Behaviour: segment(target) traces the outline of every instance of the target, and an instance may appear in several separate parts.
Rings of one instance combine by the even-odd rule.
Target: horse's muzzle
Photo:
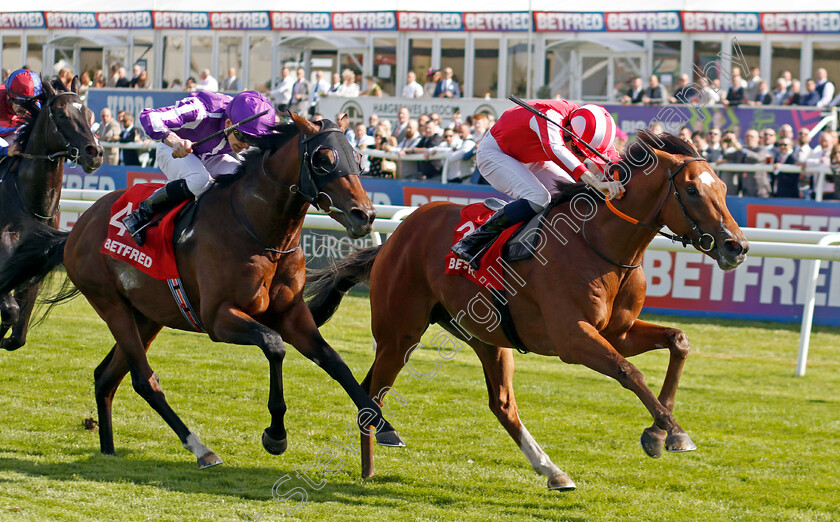
[[[91,173],[98,169],[103,164],[104,156],[103,148],[99,145],[87,145],[84,149],[78,160],[78,162],[87,173]]]
[[[345,224],[348,234],[352,238],[359,238],[370,234],[373,228],[373,224],[376,216],[375,210],[371,208],[367,209],[359,207],[355,207],[344,213]]]
[[[727,238],[719,242],[716,251],[716,260],[719,267],[723,270],[732,270],[741,264],[745,259],[750,247],[749,243],[746,238],[740,239],[730,235]]]

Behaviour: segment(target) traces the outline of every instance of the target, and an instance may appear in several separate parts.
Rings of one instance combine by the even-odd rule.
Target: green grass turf
[[[393,413],[388,417],[409,445],[404,449],[376,448],[376,478],[362,482],[356,453],[336,448],[338,472],[328,478],[313,469],[309,473],[319,490],[295,476],[295,470],[313,465],[320,450],[332,448],[330,439],[346,439],[345,425],[352,422],[355,411],[344,391],[321,370],[290,347],[285,366],[289,451],[277,458],[265,453],[258,440],[267,424],[268,366],[259,348],[215,344],[199,334],[163,331],[149,354],[169,401],[187,425],[225,460],[224,465],[202,471],[158,415],[125,382],[117,394],[114,409],[116,458],[98,454],[98,433],[85,430],[82,419],[96,416],[91,373],[113,344],[108,331],[82,298],[59,308],[30,335],[28,344],[18,352],[0,354],[0,520],[280,519],[289,516],[310,520],[539,520],[837,520],[840,516],[840,329],[815,328],[806,378],[793,378],[798,332],[795,325],[660,317],[645,318],[684,329],[693,344],[677,397],[676,418],[699,446],[696,452],[645,457],[637,439],[652,419],[637,398],[614,381],[592,371],[542,356],[516,354],[516,392],[523,422],[556,464],[577,482],[576,492],[551,493],[489,411],[480,363],[470,350],[459,351],[431,380],[418,380],[405,370],[394,385],[405,401],[386,400]],[[361,380],[372,360],[367,297],[356,295],[347,298],[336,317],[322,331]],[[668,355],[660,351],[633,358],[656,391],[662,383]],[[273,499],[272,485],[287,474],[292,478],[277,488],[279,494],[298,486],[308,495],[305,504]],[[419,371],[429,371],[439,357],[434,349],[421,349],[412,356]]]

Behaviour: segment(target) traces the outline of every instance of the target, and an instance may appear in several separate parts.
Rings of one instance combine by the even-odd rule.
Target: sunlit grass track
[[[318,452],[331,447],[330,438],[347,440],[344,428],[356,412],[343,390],[323,372],[290,347],[284,368],[290,450],[278,458],[265,453],[258,440],[267,424],[268,365],[258,348],[215,344],[199,334],[163,331],[149,354],[169,401],[185,422],[226,462],[203,472],[161,419],[124,381],[114,403],[116,458],[99,455],[97,433],[85,430],[82,419],[96,416],[91,373],[113,344],[108,331],[82,298],[59,308],[31,334],[27,345],[16,353],[0,352],[0,520],[115,520],[280,519],[298,507],[293,517],[312,520],[417,520],[560,519],[583,520],[837,520],[840,513],[840,329],[816,328],[806,378],[793,378],[798,332],[796,325],[657,317],[652,320],[685,329],[693,344],[677,397],[676,418],[699,447],[694,453],[666,454],[656,461],[645,456],[637,440],[651,418],[636,397],[605,376],[546,357],[516,354],[516,392],[523,422],[556,463],[578,483],[576,492],[551,493],[489,411],[481,364],[468,348],[443,362],[435,378],[421,382],[405,370],[394,386],[405,402],[387,400],[393,412],[389,419],[408,443],[405,449],[376,448],[376,479],[361,481],[357,454],[336,448],[343,465],[329,478],[311,469],[313,487],[295,476],[295,470],[314,465]],[[347,297],[335,318],[322,331],[361,381],[372,361],[367,297]],[[657,391],[664,375],[668,355],[660,351],[632,359]],[[301,487],[308,497],[305,505],[272,498],[272,485],[287,473],[292,478],[277,493]],[[412,359],[420,372],[432,369],[439,355],[430,349],[416,351]]]

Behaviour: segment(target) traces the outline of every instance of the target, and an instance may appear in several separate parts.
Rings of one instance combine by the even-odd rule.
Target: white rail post
[[[800,335],[799,346],[795,376],[800,377],[805,376],[814,312],[817,286],[821,261],[819,259],[807,262],[803,261],[808,276],[803,279],[808,285],[804,307]],[[840,243],[840,234],[831,234],[822,238],[817,244],[819,246],[826,246],[836,243]]]

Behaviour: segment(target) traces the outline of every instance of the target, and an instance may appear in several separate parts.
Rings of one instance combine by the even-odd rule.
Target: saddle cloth
[[[160,222],[156,225],[149,226],[144,229],[145,242],[143,246],[138,246],[134,240],[128,233],[120,220],[126,216],[162,185],[154,183],[136,184],[129,189],[112,205],[107,237],[101,248],[100,252],[120,261],[127,263],[141,271],[159,280],[175,279],[179,278],[174,253],[173,231],[176,218],[181,210],[190,202],[185,201],[161,217],[153,219]]]
[[[503,250],[505,244],[524,223],[519,223],[503,231],[500,235],[481,257],[479,269],[474,271],[467,262],[457,257],[450,251],[445,258],[446,274],[460,275],[484,287],[497,290],[504,290],[504,272],[502,268]],[[461,219],[455,230],[452,244],[473,231],[485,222],[494,214],[495,210],[490,208],[483,202],[478,202],[464,207],[460,212]]]

